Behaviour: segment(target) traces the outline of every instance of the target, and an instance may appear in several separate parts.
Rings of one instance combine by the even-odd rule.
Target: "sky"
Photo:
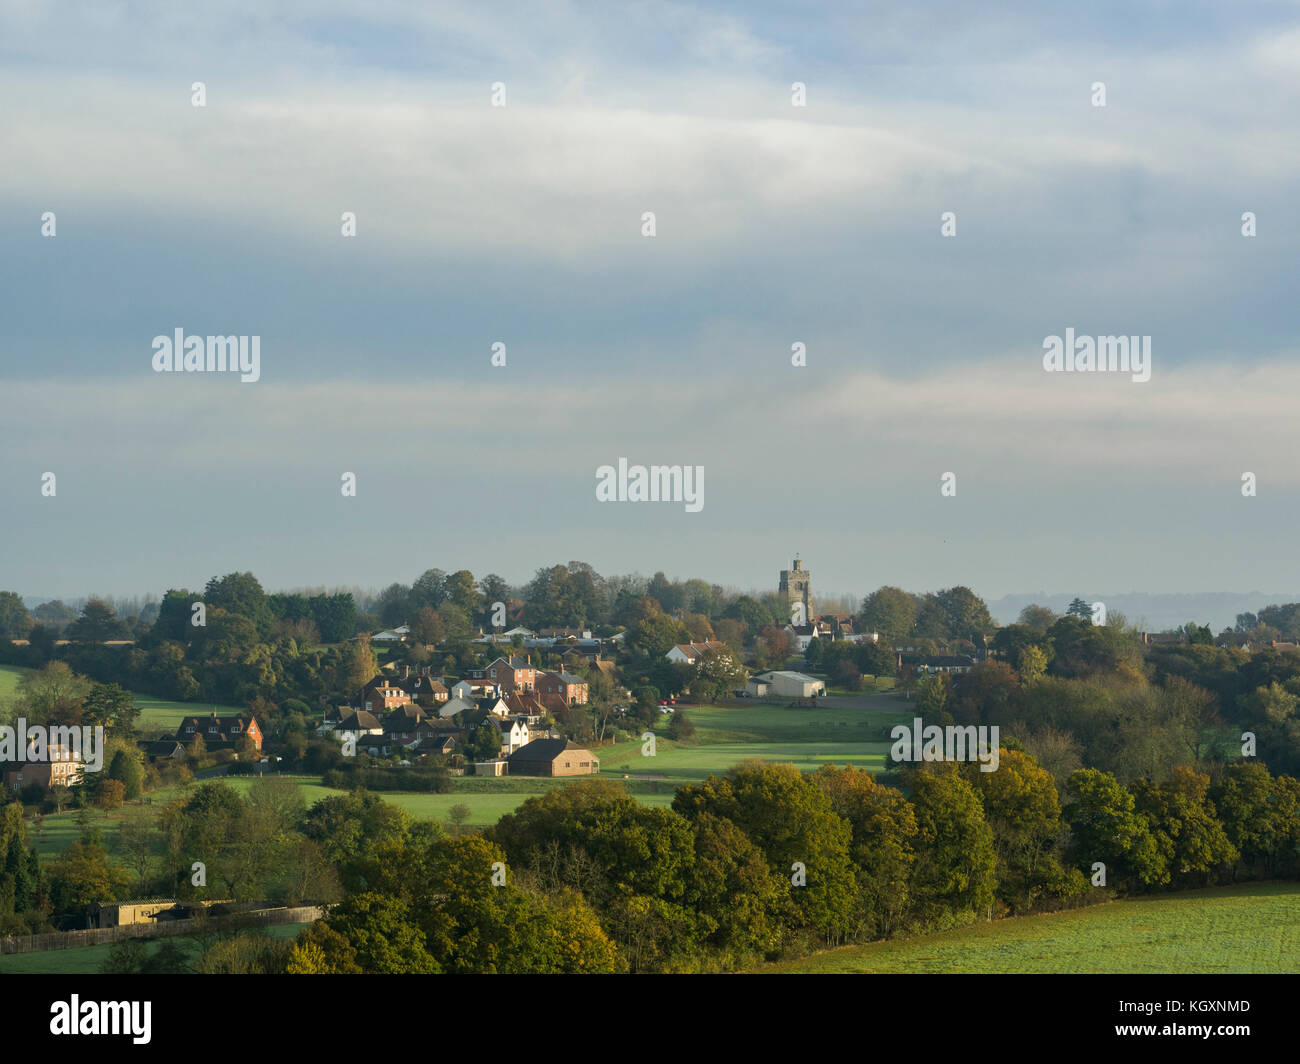
[[[766,589],[797,552],[827,591],[863,593],[886,583],[921,591],[965,583],[987,598],[1037,589],[1066,592],[1300,591],[1299,420],[1300,4],[917,4],[439,3],[0,3],[0,586],[31,596],[141,595],[250,569],[270,588],[408,583],[431,566],[527,580],[538,567],[579,558],[605,573],[652,572]],[[1151,378],[1044,371],[1043,340],[1071,328],[1078,334],[1151,336]],[[260,376],[154,372],[153,338],[184,332],[260,337]],[[704,504],[596,500],[597,469],[618,462],[704,467]]]

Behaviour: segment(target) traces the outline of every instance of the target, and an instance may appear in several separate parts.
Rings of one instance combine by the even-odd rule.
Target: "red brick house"
[[[196,736],[201,737],[207,746],[217,743],[227,743],[236,744],[245,734],[251,738],[257,750],[262,749],[263,735],[255,719],[250,715],[240,714],[235,716],[218,718],[214,711],[208,718],[188,717],[181,722],[176,738],[187,747]]]
[[[588,682],[581,677],[567,672],[543,672],[537,682],[537,690],[544,700],[547,695],[557,696],[568,706],[588,704]]]
[[[498,658],[484,670],[485,675],[500,685],[503,692],[519,690],[532,692],[536,689],[537,669],[531,665],[530,658],[513,657],[508,661],[504,658]]]

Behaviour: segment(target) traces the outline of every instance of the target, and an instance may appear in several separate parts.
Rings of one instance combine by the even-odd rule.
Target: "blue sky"
[[[783,4],[245,4],[0,4],[0,376],[7,402],[0,434],[0,585],[28,594],[143,593],[250,567],[271,587],[407,582],[431,565],[526,579],[539,565],[579,558],[606,572],[651,571],[764,587],[798,550],[827,590],[864,592],[886,582],[921,590],[965,582],[989,597],[1025,590],[1300,590],[1292,530],[1298,525],[1296,283],[1300,225],[1300,7],[1293,3],[1098,5],[834,5],[821,12]],[[152,373],[151,338],[176,329],[262,337],[259,382]],[[1042,339],[1065,331],[1152,335],[1153,380],[1043,373]],[[706,507],[596,503],[595,469],[618,460],[705,466]],[[340,497],[341,472],[358,474],[358,497]],[[340,237],[341,212],[356,212],[358,236]],[[1241,472],[1257,473],[1258,497],[1241,497]],[[941,212],[956,212],[957,236],[939,236]],[[57,472],[58,496],[40,496],[42,472]],[[207,107],[190,106],[191,82],[206,82]],[[807,84],[808,107],[789,105],[793,81]],[[488,365],[494,341],[507,343],[507,367]],[[938,494],[945,471],[958,473],[957,497]],[[807,344],[808,366],[789,365],[793,342]],[[57,213],[57,237],[40,236],[45,210]],[[488,105],[495,81],[506,84],[507,107]],[[1258,236],[1240,235],[1246,210],[1257,214]],[[1091,106],[1095,81],[1106,83],[1107,107]],[[640,235],[649,209],[658,235]]]

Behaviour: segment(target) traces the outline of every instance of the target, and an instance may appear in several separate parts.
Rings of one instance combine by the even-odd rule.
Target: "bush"
[[[95,795],[95,803],[100,809],[111,810],[121,807],[125,798],[126,786],[122,781],[111,779],[102,779],[97,787]]]

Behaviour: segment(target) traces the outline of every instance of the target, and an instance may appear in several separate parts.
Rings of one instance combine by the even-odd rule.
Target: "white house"
[[[751,682],[757,681],[770,684],[772,692],[781,697],[807,698],[826,694],[824,682],[802,673],[790,671],[772,671],[755,676]]]
[[[715,640],[709,640],[701,643],[692,642],[687,644],[674,645],[665,655],[666,659],[671,662],[692,665],[696,664],[704,654],[711,652],[717,653],[725,651],[730,654],[730,650],[726,642]]]
[[[473,688],[466,680],[462,680],[451,687],[450,692],[451,697],[468,701],[473,697]]]
[[[787,624],[784,629],[792,648],[801,653],[805,652],[812,640],[816,635],[816,627],[812,624],[797,625]]]
[[[502,736],[502,753],[506,755],[512,754],[530,742],[530,732],[527,724],[519,718],[511,720],[494,720],[493,722],[498,728]]]
[[[381,631],[375,634],[371,637],[372,641],[385,642],[394,642],[405,641],[411,632],[409,626],[404,625],[394,629]]]

